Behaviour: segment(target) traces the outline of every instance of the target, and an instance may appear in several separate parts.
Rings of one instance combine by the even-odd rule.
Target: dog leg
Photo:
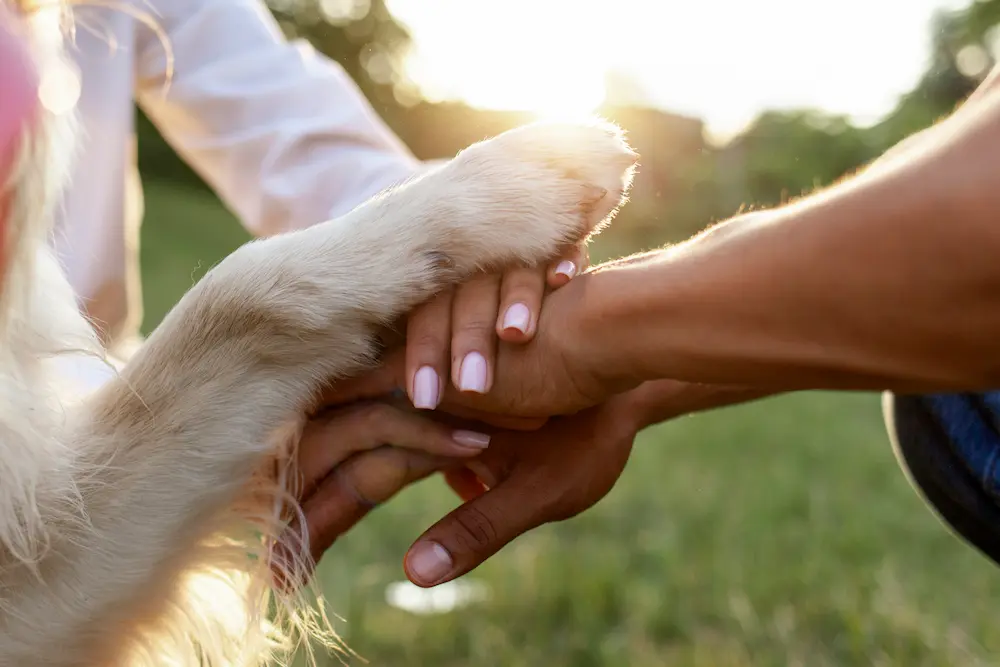
[[[302,426],[305,412],[324,382],[360,371],[373,361],[375,331],[452,283],[478,271],[519,262],[538,263],[592,233],[622,203],[635,159],[615,127],[596,125],[532,125],[470,147],[448,163],[365,204],[341,219],[246,245],[215,268],[181,300],[118,378],[99,391],[71,422],[69,439],[78,456],[74,470],[84,512],[79,522],[55,526],[53,549],[39,566],[39,579],[2,577],[5,610],[0,645],[0,665],[71,667],[157,662],[169,654],[175,663],[256,664],[266,655],[266,647],[248,638],[246,628],[259,624],[264,599],[248,594],[229,621],[189,607],[180,590],[189,574],[213,568],[234,578],[247,573],[264,593],[266,564],[247,555],[267,556],[248,538],[222,539],[256,529],[271,537],[281,528],[251,510],[245,527],[231,522],[233,507],[252,507],[254,473]],[[187,625],[164,621],[185,617]]]

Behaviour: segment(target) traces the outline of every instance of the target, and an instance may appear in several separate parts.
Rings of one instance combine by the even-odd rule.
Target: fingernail
[[[528,327],[530,322],[530,312],[527,306],[522,303],[515,303],[508,308],[504,316],[503,325],[504,329],[515,329],[527,334]]]
[[[427,585],[435,583],[450,572],[453,566],[452,558],[446,549],[438,543],[432,542],[422,542],[414,546],[407,559],[408,571],[420,582]]]
[[[413,404],[416,409],[423,409],[432,410],[436,408],[439,402],[439,380],[436,372],[431,366],[423,366],[414,374]]]
[[[470,352],[464,358],[460,370],[459,389],[463,391],[468,391],[482,393],[486,393],[487,375],[487,364],[483,355],[478,352]]]
[[[458,443],[464,446],[479,449],[483,449],[489,446],[491,438],[489,435],[472,431],[460,430],[456,430],[453,434],[453,439]]]
[[[564,260],[557,265],[555,273],[563,275],[571,279],[576,274],[576,265],[572,261]]]

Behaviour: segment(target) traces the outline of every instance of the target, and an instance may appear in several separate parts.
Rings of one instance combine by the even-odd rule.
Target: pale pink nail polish
[[[423,366],[414,374],[413,389],[413,404],[415,408],[420,409],[432,410],[436,408],[440,400],[439,381],[438,375],[432,367],[428,366]]]
[[[479,449],[485,449],[490,443],[491,437],[486,434],[464,430],[456,430],[452,436],[455,441],[464,446]]]
[[[427,585],[434,584],[450,572],[453,566],[452,558],[446,549],[436,542],[421,542],[414,546],[407,558],[408,571],[421,583]]]
[[[471,352],[466,355],[461,364],[459,382],[459,389],[463,391],[467,391],[479,393],[485,393],[487,381],[487,363],[483,355],[478,352]]]
[[[530,322],[530,312],[526,305],[522,303],[516,303],[509,306],[504,315],[503,326],[504,329],[516,329],[523,333],[527,333]]]
[[[563,275],[570,279],[573,278],[576,272],[576,265],[572,261],[564,260],[557,265],[555,272],[557,274]]]

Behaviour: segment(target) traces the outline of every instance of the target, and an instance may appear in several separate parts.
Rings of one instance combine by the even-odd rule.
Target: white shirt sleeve
[[[155,21],[164,32],[175,58],[173,76],[168,82],[166,49],[153,31],[142,27],[137,40],[137,100],[176,151],[205,179],[252,233],[266,235],[313,224],[345,213],[375,193],[413,174],[422,167],[378,116],[343,69],[305,44],[287,42],[264,4],[256,0],[148,0],[141,5],[153,8]]]

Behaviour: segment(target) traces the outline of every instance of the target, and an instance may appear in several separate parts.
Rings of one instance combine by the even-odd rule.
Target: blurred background
[[[597,508],[574,520],[526,535],[470,576],[478,599],[443,612],[419,614],[393,603],[391,584],[402,579],[401,558],[411,541],[458,502],[439,479],[429,480],[380,509],[333,548],[319,570],[340,630],[349,647],[372,665],[632,667],[660,666],[989,665],[1000,652],[1000,572],[950,535],[914,494],[893,459],[881,423],[877,395],[802,394],[678,420],[643,433],[618,487]],[[289,36],[305,38],[346,67],[387,122],[420,158],[447,157],[471,143],[536,118],[598,113],[624,126],[643,158],[632,201],[593,250],[598,260],[679,240],[748,206],[772,205],[830,183],[954,108],[1000,57],[1000,0],[843,0],[836,2],[705,0],[272,0],[270,6]],[[248,238],[200,180],[183,165],[145,119],[140,117],[140,162],[147,195],[142,247],[147,332],[205,269]]]

